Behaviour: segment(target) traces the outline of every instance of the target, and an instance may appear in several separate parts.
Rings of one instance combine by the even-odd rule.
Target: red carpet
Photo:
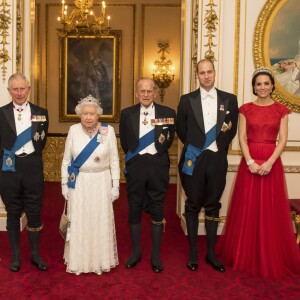
[[[20,272],[14,273],[9,271],[10,251],[6,232],[0,232],[0,256],[2,260],[0,264],[0,299],[123,299],[246,299],[300,299],[300,276],[277,282],[258,278],[253,278],[247,275],[234,272],[228,268],[225,273],[218,273],[204,263],[205,250],[206,246],[204,237],[199,237],[199,247],[200,253],[199,268],[198,272],[190,272],[185,266],[188,253],[188,242],[181,229],[179,219],[175,212],[176,202],[176,185],[170,185],[166,203],[166,231],[163,238],[162,259],[165,270],[160,274],[154,274],[150,267],[151,238],[150,233],[150,224],[148,215],[143,216],[142,245],[142,260],[133,271],[125,269],[124,264],[130,252],[129,230],[127,220],[127,203],[125,185],[121,186],[121,198],[114,203],[120,265],[110,272],[99,276],[91,274],[76,276],[65,272],[65,266],[62,259],[63,251],[63,241],[58,232],[58,223],[63,207],[63,199],[60,193],[60,183],[47,183],[45,189],[43,216],[44,224],[44,229],[42,234],[40,252],[49,265],[49,272],[39,272],[30,263],[29,247],[26,230],[21,233],[21,253],[22,263]]]

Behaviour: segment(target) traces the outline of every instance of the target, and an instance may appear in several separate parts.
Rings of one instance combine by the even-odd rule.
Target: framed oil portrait
[[[61,38],[60,75],[60,121],[65,122],[78,122],[79,118],[75,112],[75,108],[79,100],[89,95],[99,99],[103,110],[103,114],[101,120],[107,122],[118,122],[120,113],[120,72],[121,34],[121,30],[112,30],[108,35],[102,36],[95,36],[91,35],[81,36],[71,35]]]
[[[272,95],[273,99],[286,105],[294,112],[300,112],[300,19],[299,0],[268,0],[264,6],[259,16],[255,27],[253,49],[254,61],[255,67],[266,66],[273,70],[275,77],[275,81],[276,89]]]

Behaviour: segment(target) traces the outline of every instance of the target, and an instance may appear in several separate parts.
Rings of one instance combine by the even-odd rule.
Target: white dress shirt
[[[217,92],[215,88],[214,87],[209,91],[208,92],[202,88],[200,87],[201,100],[202,104],[203,117],[204,121],[205,133],[207,133],[211,128],[217,124]],[[214,141],[207,149],[208,149],[212,151],[217,153],[218,149],[216,141]]]
[[[21,106],[15,103],[13,103],[14,110],[14,114],[16,127],[16,131],[17,135],[18,135],[24,131],[29,127],[31,127],[31,111],[29,103],[26,101],[25,103],[21,105]],[[32,141],[31,140],[15,152],[16,155],[23,153],[29,154],[35,151]]]
[[[154,127],[151,123],[151,119],[155,119],[155,108],[153,104],[153,103],[147,108],[142,105],[141,106],[140,111],[140,115],[139,138],[143,137],[146,134],[151,131]],[[152,155],[157,153],[157,151],[155,147],[155,143],[154,142],[141,151],[140,150],[139,154],[142,155],[147,153]]]

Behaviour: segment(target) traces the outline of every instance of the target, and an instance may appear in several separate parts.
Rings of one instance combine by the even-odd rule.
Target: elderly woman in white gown
[[[89,95],[87,98],[81,99],[75,109],[76,113],[81,119],[81,123],[71,126],[67,137],[61,171],[62,177],[62,194],[68,201],[68,216],[71,221],[64,252],[64,260],[67,267],[67,272],[76,274],[93,272],[100,275],[104,272],[108,272],[119,263],[118,258],[115,227],[113,207],[112,203],[119,197],[119,187],[120,169],[116,137],[113,127],[98,121],[103,111],[97,99]]]

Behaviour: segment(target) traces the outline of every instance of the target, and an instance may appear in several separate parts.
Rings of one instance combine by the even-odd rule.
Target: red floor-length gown
[[[224,230],[217,247],[224,264],[232,266],[234,270],[241,271],[256,276],[275,279],[279,279],[293,274],[300,273],[300,256],[293,228],[287,194],[286,184],[281,159],[277,159],[268,175],[262,176],[250,172],[244,158],[242,158],[237,175]],[[259,106],[252,103],[247,103],[240,108],[240,112],[246,117],[246,127],[249,150],[252,158],[256,163],[261,164],[271,156],[276,146],[276,142],[281,120],[289,111],[284,105],[277,103],[267,106]]]

